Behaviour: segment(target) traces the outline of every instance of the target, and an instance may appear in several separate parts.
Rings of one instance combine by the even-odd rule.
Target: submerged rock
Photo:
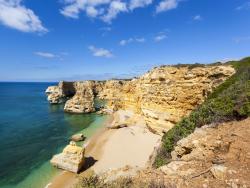
[[[76,134],[71,137],[71,140],[76,142],[80,141],[84,141],[85,140],[85,136],[84,135],[80,133],[81,134]]]
[[[78,146],[77,147],[75,142],[71,141],[70,144],[65,147],[62,153],[53,156],[53,157],[50,161],[50,163],[54,166],[58,168],[76,173],[77,173],[80,171],[84,164],[85,160],[84,153],[85,153],[85,149],[81,147]]]

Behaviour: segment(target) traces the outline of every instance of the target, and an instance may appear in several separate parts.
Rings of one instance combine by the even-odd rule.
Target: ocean
[[[56,169],[50,165],[49,161],[54,154],[61,152],[64,147],[69,143],[69,139],[73,134],[81,132],[88,138],[92,136],[96,131],[102,127],[107,116],[98,115],[94,113],[90,114],[68,114],[63,112],[63,105],[50,105],[47,101],[45,91],[48,86],[58,84],[56,83],[4,83],[0,83],[0,99],[1,103],[0,108],[0,188],[42,188],[46,186],[54,176],[61,171]]]

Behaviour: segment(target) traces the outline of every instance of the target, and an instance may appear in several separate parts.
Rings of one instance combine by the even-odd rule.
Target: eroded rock
[[[73,96],[75,94],[75,90],[74,83],[72,82],[68,82],[62,81],[60,82],[59,82],[58,86],[49,86],[46,90],[45,92],[47,96],[48,101],[52,104],[57,104],[62,103],[66,101],[67,97]]]
[[[80,133],[78,134],[76,134],[71,137],[71,140],[76,142],[83,141],[84,141],[86,137],[82,134]]]
[[[78,146],[77,147],[75,142],[71,141],[70,144],[65,147],[62,153],[53,156],[53,157],[50,161],[52,165],[58,168],[77,173],[80,171],[84,164],[85,160],[84,154],[85,150],[84,148]]]
[[[153,131],[160,133],[165,132],[172,128],[181,118],[188,115],[196,106],[201,104],[209,93],[216,87],[222,83],[235,72],[234,67],[221,65],[219,66],[207,66],[191,68],[183,66],[184,67],[164,66],[155,68],[142,76],[136,79],[129,81],[107,81],[98,95],[102,98],[108,100],[107,107],[115,111],[120,110],[131,110],[138,114],[140,114],[144,117],[147,124]]]
[[[222,165],[213,165],[211,169],[212,170],[210,170],[214,177],[220,180],[224,180],[226,176],[227,169],[228,168]]]
[[[49,103],[54,104],[58,104],[63,102],[62,97],[63,99],[63,95],[62,91],[59,86],[49,86],[46,90],[45,92],[47,96],[47,101],[48,99]]]
[[[95,110],[94,106],[94,102],[93,83],[91,82],[85,81],[87,82],[76,82],[75,85],[76,89],[76,93],[73,97],[73,98],[67,101],[64,107],[64,111],[66,112],[77,113],[87,113],[94,112]]]

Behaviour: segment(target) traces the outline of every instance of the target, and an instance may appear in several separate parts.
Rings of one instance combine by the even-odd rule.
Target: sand
[[[148,129],[143,126],[132,126],[114,130],[108,130],[112,133],[106,142],[103,146],[102,150],[103,150],[102,154],[99,160],[95,164],[92,168],[98,174],[106,171],[111,170],[122,168],[126,166],[135,167],[146,167],[155,147],[160,142],[160,136],[151,133]]]
[[[111,117],[117,117],[109,119],[106,123],[106,126],[110,125],[112,121],[117,121],[118,118],[121,121],[127,120],[132,117],[134,123],[127,127],[122,128],[118,129],[109,129],[105,128],[97,133],[86,143],[85,148],[85,154],[87,161],[86,165],[82,174],[86,173],[86,171],[92,170],[98,174],[111,170],[119,169],[127,166],[143,168],[147,166],[150,158],[156,147],[158,147],[160,143],[161,137],[157,135],[150,132],[140,117],[135,117],[131,112],[125,111],[119,111]],[[48,187],[51,188],[67,188],[72,187],[77,182],[77,178],[75,174],[68,172],[64,172],[55,178]]]

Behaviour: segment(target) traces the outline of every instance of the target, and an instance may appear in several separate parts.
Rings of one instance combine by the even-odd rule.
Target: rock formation
[[[236,72],[231,66],[222,65],[216,66],[209,65],[207,66],[198,66],[194,67],[190,66],[163,66],[155,68],[142,76],[136,79],[126,81],[119,80],[97,81],[74,82],[74,88],[76,92],[73,98],[67,101],[65,105],[65,111],[77,113],[87,113],[95,111],[94,104],[94,97],[96,96],[107,101],[106,108],[111,111],[124,110],[131,110],[135,113],[142,115],[144,117],[147,124],[152,130],[160,134],[167,131],[172,128],[174,124],[178,122],[182,117],[186,116],[198,105],[202,103],[210,92],[216,87]],[[52,97],[48,97],[52,101]]]
[[[107,82],[104,87],[103,91],[100,92],[99,96],[108,100],[108,107],[114,110],[121,109],[125,109],[132,110],[137,113],[142,115],[150,128],[159,133],[163,131],[167,131],[184,116],[188,115],[195,107],[203,102],[208,94],[216,87],[232,75],[235,71],[231,66],[208,66],[191,68],[186,66],[185,67],[163,66],[154,69],[137,79],[132,80],[128,82]]]
[[[47,96],[48,101],[52,104],[58,104],[64,102],[65,102],[66,98],[74,95],[75,94],[75,90],[74,83],[72,82],[68,82],[62,81],[60,82],[59,82],[58,86],[50,86],[46,89],[45,93],[46,93],[48,97]]]
[[[87,81],[85,82],[76,82],[75,85],[76,93],[73,97],[73,98],[67,101],[64,108],[64,111],[74,113],[87,113],[94,112],[95,110],[94,105],[94,101],[93,82],[89,82]]]
[[[143,181],[148,182],[155,187],[198,188],[216,188],[221,187],[242,188],[246,188],[250,187],[250,141],[249,137],[250,133],[250,118],[240,121],[236,121],[224,123],[217,125],[208,125],[201,128],[197,128],[194,133],[179,141],[172,154],[172,159],[168,164],[156,169],[148,168],[150,169],[144,169],[135,176],[132,181]]]
[[[53,156],[53,157],[50,161],[53,166],[76,173],[77,173],[80,171],[84,164],[85,159],[84,156],[84,148],[76,146],[75,142],[71,141],[70,144],[65,147],[62,153]]]
[[[87,138],[81,133],[78,134],[76,134],[71,137],[71,140],[76,142],[83,141]]]
[[[46,89],[45,93],[47,94],[47,98],[50,103],[53,104],[58,104],[62,102],[62,96],[63,98],[62,90],[58,87],[60,86],[50,86]]]

